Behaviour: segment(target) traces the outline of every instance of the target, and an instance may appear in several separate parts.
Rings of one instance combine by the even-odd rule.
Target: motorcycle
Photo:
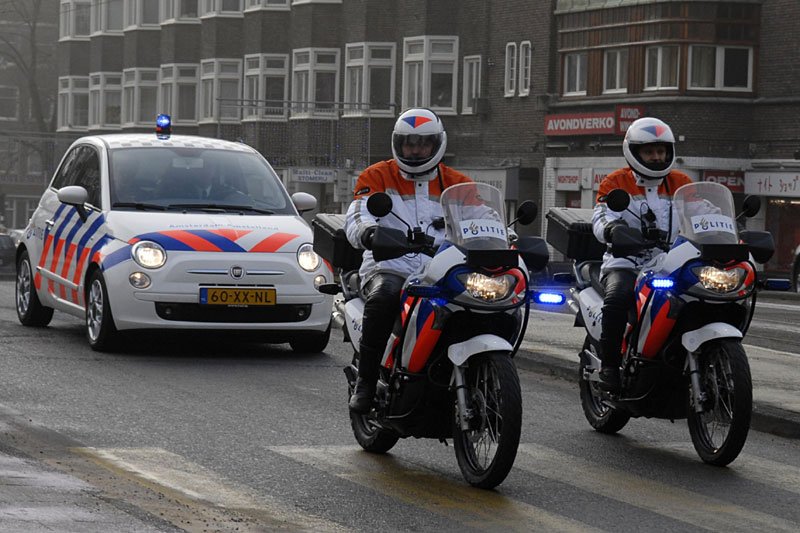
[[[732,194],[726,187],[709,181],[684,185],[673,196],[673,211],[680,232],[672,245],[655,226],[655,217],[649,209],[640,216],[641,228],[618,226],[612,229],[610,249],[615,258],[634,255],[646,249],[656,249],[655,255],[641,268],[635,283],[635,308],[630,312],[622,349],[622,389],[620,395],[611,395],[597,388],[601,363],[599,352],[604,291],[600,279],[601,260],[574,263],[575,286],[571,290],[570,308],[576,313],[576,326],[586,328],[585,342],[579,356],[579,381],[581,402],[586,419],[598,432],[612,434],[622,429],[632,417],[652,417],[672,420],[686,418],[694,448],[704,462],[722,467],[736,459],[747,439],[752,412],[752,386],[749,365],[742,342],[754,314],[758,290],[765,288],[784,288],[779,280],[758,280],[755,263],[766,263],[775,251],[772,236],[768,232],[739,230],[742,217],[752,217],[761,209],[759,197],[746,197],[740,217],[735,217]],[[607,206],[616,213],[628,210],[630,196],[619,188],[608,195]]]
[[[448,187],[439,198],[444,212],[445,241],[438,247],[420,226],[403,230],[378,226],[372,240],[372,252],[378,262],[411,253],[424,253],[432,258],[422,270],[408,277],[402,290],[399,315],[383,356],[373,409],[367,414],[349,413],[355,440],[368,452],[385,453],[402,438],[435,438],[446,444],[446,439],[453,439],[457,462],[466,481],[477,488],[493,488],[503,481],[513,466],[520,437],[522,406],[519,378],[513,360],[525,332],[531,299],[550,300],[545,293],[529,289],[530,272],[545,269],[550,256],[543,238],[521,237],[510,248],[507,228],[515,223],[531,224],[539,210],[532,201],[520,205],[515,222],[506,227],[503,197],[498,189],[483,183],[467,183]],[[354,350],[352,361],[344,370],[348,382],[348,400],[356,383],[364,303],[359,291],[358,271],[339,271],[339,285],[321,285],[320,291],[342,293],[342,299],[335,301],[334,320],[343,327],[345,340],[350,342]],[[383,193],[375,193],[368,198],[367,209],[377,218],[391,216],[391,199]]]

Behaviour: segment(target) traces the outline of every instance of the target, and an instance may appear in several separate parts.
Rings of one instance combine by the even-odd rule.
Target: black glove
[[[612,232],[615,227],[620,226],[628,227],[628,225],[625,221],[621,220],[616,220],[608,223],[605,227],[603,231],[603,236],[606,243],[611,243],[611,238]]]
[[[372,241],[374,234],[376,230],[376,226],[371,226],[365,230],[362,234],[360,239],[363,246],[368,250],[372,250]]]

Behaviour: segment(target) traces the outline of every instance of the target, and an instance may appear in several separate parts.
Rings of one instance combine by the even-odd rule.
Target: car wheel
[[[329,342],[331,331],[331,324],[329,323],[328,328],[323,332],[305,332],[290,341],[290,345],[293,351],[299,353],[319,353],[324,351]]]
[[[108,351],[115,347],[118,334],[114,323],[105,282],[101,271],[97,269],[92,272],[89,278],[86,300],[86,334],[90,347],[97,351]]]
[[[15,295],[17,315],[19,320],[22,325],[32,327],[43,327],[48,325],[52,319],[54,310],[41,304],[37,294],[34,282],[34,276],[28,252],[25,249],[22,253],[17,264],[17,272],[15,288]]]

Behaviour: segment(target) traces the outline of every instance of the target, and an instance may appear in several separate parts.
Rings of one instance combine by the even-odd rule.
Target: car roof
[[[83,137],[77,140],[76,143],[94,140],[103,143],[110,149],[161,147],[177,147],[194,148],[215,149],[253,153],[258,153],[255,149],[243,143],[207,137],[184,135],[171,135],[162,139],[157,137],[154,133],[143,133],[133,134],[124,133],[120,134],[107,134]]]

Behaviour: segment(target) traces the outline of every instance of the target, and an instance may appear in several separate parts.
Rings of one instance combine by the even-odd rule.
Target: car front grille
[[[155,303],[157,315],[164,320],[175,321],[233,323],[275,323],[302,322],[310,316],[312,307],[310,304],[294,305],[281,304],[272,306],[246,307],[234,307],[179,303],[160,303]]]

